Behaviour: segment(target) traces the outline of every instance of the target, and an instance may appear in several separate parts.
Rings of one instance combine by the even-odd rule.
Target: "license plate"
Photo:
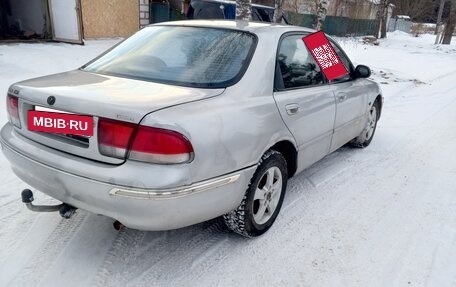
[[[87,137],[93,136],[93,117],[89,116],[72,114],[68,113],[56,112],[29,110],[28,113],[28,130],[33,131],[53,133],[72,135],[89,136]]]

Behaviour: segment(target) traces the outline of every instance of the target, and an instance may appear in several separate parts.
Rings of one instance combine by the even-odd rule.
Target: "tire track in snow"
[[[236,242],[248,240],[236,234],[227,234],[223,237],[215,236],[211,237],[209,241],[204,245],[210,245],[201,253],[193,258],[190,266],[189,270],[185,270],[185,272],[181,272],[182,275],[171,281],[172,285],[177,286],[183,286],[189,282],[198,282],[198,279],[208,273],[211,269],[216,267],[216,265],[223,261],[229,255],[229,251],[234,248]]]
[[[24,267],[15,279],[10,284],[14,286],[37,286],[55,261],[62,251],[68,244],[88,215],[86,212],[76,214],[70,219],[62,219],[58,225],[48,238],[44,246],[40,246],[40,251],[35,253],[29,261],[29,265]]]
[[[127,228],[120,231],[117,237],[97,273],[94,280],[95,286],[129,285],[139,277],[144,277],[146,273],[156,270],[156,266],[166,265],[169,260],[172,269],[176,265],[180,265],[182,255],[176,255],[181,250],[194,245],[202,241],[210,241],[211,233],[217,233],[215,229],[222,230],[223,228],[213,226],[218,226],[214,219],[210,221],[194,226],[181,229],[158,232],[148,232],[129,229]]]
[[[301,226],[305,223],[312,224],[309,222],[305,222],[309,220],[302,216],[302,208],[293,208],[302,203],[304,198],[310,197],[312,193],[319,193],[323,190],[331,190],[330,186],[346,175],[339,173],[335,176],[328,174],[329,178],[316,187],[310,183],[303,185],[306,189],[305,192],[301,192],[297,197],[289,199],[284,205],[284,211],[278,219],[285,225],[283,226],[279,226],[279,228],[283,234],[291,234],[295,232],[295,226]],[[362,162],[355,161],[350,166],[350,174],[358,174],[362,171],[368,169],[374,165],[378,165],[389,160],[394,162],[393,158],[387,156],[383,157],[379,154],[374,154],[368,158],[370,159]],[[305,172],[297,176],[293,183],[300,185],[304,182],[306,182],[307,176],[307,172]],[[326,196],[332,196],[329,192]],[[333,161],[336,159],[329,159],[329,161]],[[277,238],[277,236],[272,236],[273,238]],[[283,238],[283,236],[279,236],[279,238]],[[323,173],[324,169],[321,170]]]
[[[280,235],[275,227],[271,230],[273,234],[270,237],[274,243],[280,244],[281,238],[294,238],[293,236],[296,231],[296,227],[308,226],[309,229],[316,229],[319,233],[321,232],[310,219],[303,216],[302,209],[298,208],[292,208],[304,198],[303,194],[285,207],[291,211],[280,216],[282,222],[279,225]],[[375,173],[375,169],[370,168],[373,164],[386,167],[392,172],[391,178],[395,177],[394,171],[400,170],[403,162],[412,162],[414,159],[412,154],[401,155],[401,151],[396,150],[382,154],[377,153],[362,165],[356,164],[349,174],[361,174],[371,170]],[[388,212],[389,205],[378,206],[374,205],[372,207],[378,209],[370,218],[365,218],[359,223],[364,223],[359,226],[348,226],[342,230],[332,230],[326,231],[328,236],[327,247],[337,241],[339,237],[344,234],[357,233],[357,236],[361,236],[367,232],[367,228],[371,225],[375,226],[378,220],[383,220],[383,216],[378,216],[378,214]],[[310,186],[309,192],[318,192],[323,189],[327,189],[331,190],[332,186],[337,189],[337,185],[341,178],[337,176],[317,188]],[[344,205],[351,204],[350,198],[342,198],[337,200],[336,206],[333,210],[329,209],[329,212],[336,213],[341,211],[346,213],[350,211],[343,208]],[[409,145],[408,150],[415,150],[414,154],[419,154],[429,149],[424,145],[414,142],[406,142],[405,145]],[[395,204],[395,194],[390,192],[383,195],[377,193],[376,196],[382,196],[390,203]],[[404,181],[396,188],[395,193],[401,194],[401,191],[405,189],[408,183]],[[369,194],[364,193],[359,195],[363,197],[362,202],[376,201],[368,198]],[[298,176],[297,182],[304,182],[300,177],[306,177],[306,171],[302,175]],[[413,129],[409,130],[409,133],[414,133],[420,128],[417,126]],[[433,119],[438,113],[434,113],[427,120]],[[430,133],[426,138],[431,139],[434,137]],[[409,148],[414,145],[418,144],[417,148]],[[402,157],[402,161],[398,163],[397,159]],[[448,107],[442,107],[439,111],[442,111]],[[394,225],[394,220],[389,223]],[[320,225],[324,224],[316,222]],[[414,160],[419,162],[419,159]],[[321,233],[320,236],[325,236]],[[377,180],[373,177],[375,182]]]
[[[281,217],[286,219],[285,227],[281,226],[271,229],[268,233],[274,233],[268,241],[274,241],[278,245],[283,238],[293,238],[296,232],[296,226],[304,226],[312,224],[308,218],[302,217],[302,209],[297,208],[289,214],[286,210],[295,206],[307,196],[309,196],[309,192],[317,192],[320,187],[325,188],[331,181],[339,176],[341,172],[334,174],[329,172],[328,178],[324,179],[316,186],[311,183],[308,179],[308,171],[290,180],[285,202],[281,213]],[[235,250],[238,243],[249,250],[257,249],[257,244],[254,240],[245,242],[246,239],[232,234],[220,240],[216,238],[209,239],[215,243],[200,256],[196,256],[189,270],[186,270],[183,276],[177,277],[173,277],[168,280],[164,280],[163,284],[169,284],[175,286],[183,286],[188,282],[198,282],[198,279],[222,262],[230,254],[230,250]],[[311,168],[311,175],[326,170],[324,167],[334,161],[339,160],[342,156],[344,162],[350,162],[354,165],[357,165],[360,171],[371,165],[373,157],[380,156],[379,154],[374,154],[367,159],[363,159],[361,167],[359,161],[355,160],[356,154],[347,155],[343,152],[338,155],[329,157],[325,163],[319,164],[315,167]],[[345,171],[348,167],[342,167]],[[331,232],[341,232],[337,230]],[[146,280],[142,282],[150,282]]]
[[[103,264],[101,266],[95,277],[94,282],[94,286],[106,286],[110,284],[109,280],[116,276],[120,275],[122,274],[116,273],[116,269],[117,265],[121,265],[125,270],[130,266],[125,264],[119,264],[122,263],[130,263],[129,261],[133,258],[131,253],[135,253],[136,249],[138,249],[144,238],[145,232],[137,230],[133,230],[125,228],[120,230],[118,235],[107,254]]]
[[[0,225],[4,225],[2,224],[6,221],[10,221],[10,217],[14,217],[22,211],[14,205],[18,205],[20,201],[17,199],[15,199],[1,205],[0,207],[2,210],[2,215],[0,218]]]
[[[18,245],[22,240],[27,232],[33,224],[37,219],[37,215],[26,214],[30,212],[25,208],[23,203],[19,199],[15,199],[1,206],[3,216],[0,219],[0,246],[2,246],[2,251],[0,251],[0,257],[1,259],[5,258],[15,250]],[[16,234],[16,237],[8,237],[7,234]],[[14,222],[14,224],[10,223]]]
[[[192,263],[197,259],[195,266],[200,265],[204,267],[200,259],[205,257],[212,246],[216,245],[224,238],[228,238],[228,231],[224,225],[220,220],[216,219],[203,224],[199,229],[199,231],[196,236],[192,237],[191,240],[185,241],[165,257],[153,265],[135,280],[130,282],[128,285],[133,286],[159,286],[168,285],[173,286],[172,282],[180,279],[188,270],[188,266],[192,266]],[[220,248],[220,245],[214,249]]]
[[[309,258],[301,260],[301,268],[310,272],[314,271],[330,275],[331,273],[344,274],[353,272],[354,266],[345,264],[342,259],[347,256],[351,256],[354,248],[349,245],[353,243],[347,240],[346,234],[350,234],[354,231],[355,236],[361,239],[364,232],[364,226],[346,225],[340,225],[332,223],[330,218],[337,218],[343,213],[349,212],[348,207],[354,208],[351,196],[335,193],[338,187],[344,180],[343,176],[337,176],[319,186],[318,188],[308,185],[309,189],[286,206],[286,212],[280,214],[275,224],[265,236],[264,245],[260,247],[267,250],[283,245],[285,239],[288,245],[296,245],[305,246],[300,256]],[[240,256],[244,253],[256,254],[259,245],[252,241],[247,244],[246,249],[234,249],[234,253],[228,262],[234,263],[233,258]],[[350,174],[360,174],[370,163],[366,162],[361,166],[356,166]],[[360,202],[367,200],[369,193],[363,193]],[[300,183],[306,175],[302,175],[303,178],[297,177],[296,182]],[[337,270],[333,269],[327,270],[328,266],[337,266]],[[318,206],[323,209],[316,209],[311,206]],[[255,257],[267,256],[267,251],[264,255],[260,255]],[[390,158],[390,162],[394,162],[394,159]],[[384,164],[389,163],[384,160]]]
[[[163,240],[154,244],[145,252],[150,253],[151,259],[144,262],[138,262],[137,253],[145,242],[146,232],[125,229],[121,231],[98,274],[95,282],[95,286],[128,285],[148,285],[152,282],[157,285],[165,284],[178,285],[193,281],[203,275],[215,265],[229,255],[229,251],[236,245],[237,240],[246,240],[236,235],[227,233],[222,223],[215,220],[188,229],[178,230],[168,237],[181,237],[189,233],[197,233],[193,237],[184,240],[184,244],[169,244]],[[294,195],[288,205],[293,205],[307,195],[301,191],[311,185],[304,174],[291,181],[289,193]],[[341,153],[337,157],[331,156],[328,160],[332,162],[342,156],[345,160],[350,161],[355,155],[348,155]],[[338,173],[323,181],[320,185],[329,181],[341,173]],[[315,173],[325,169],[321,167],[311,170]],[[136,266],[134,271],[127,268],[132,265]],[[148,268],[138,272],[138,267],[140,271],[145,264]],[[184,270],[179,270],[182,266],[186,266]],[[169,275],[169,270],[176,271]],[[355,160],[353,164],[360,163]],[[284,206],[285,210],[289,206]],[[150,249],[155,249],[152,253]]]
[[[442,74],[430,80],[429,83],[430,83],[441,80],[447,78],[456,74],[456,70],[453,70],[455,71],[448,72],[444,74]]]
[[[344,171],[349,170],[353,173],[369,168],[375,164],[376,165],[388,159],[389,158],[382,158],[380,153],[372,152],[367,156],[365,156],[366,150],[362,151],[356,148],[342,148],[334,154],[331,154],[310,167],[300,174],[290,179],[281,212],[293,207],[298,202],[309,196],[309,192],[316,192],[326,186],[331,184],[331,181],[335,180],[339,177],[344,175]],[[359,152],[365,153],[361,161],[357,159]]]
[[[401,95],[408,94],[406,98],[407,99],[411,101],[415,101],[417,97],[421,97],[420,96],[412,95],[412,91],[416,89],[421,89],[424,87],[421,85],[417,85],[414,83],[412,83],[405,86],[401,89],[396,91],[392,94],[387,97],[387,100],[391,100],[393,101],[388,101],[390,105],[393,104],[393,106],[397,106],[398,104],[403,105],[404,105],[404,101],[397,102],[396,97]],[[442,74],[430,80],[425,83],[427,86],[431,85],[431,86],[436,82],[438,82],[446,79],[456,74],[456,70],[452,71],[444,74]],[[452,86],[448,86],[451,88],[444,92],[452,91],[451,90]]]

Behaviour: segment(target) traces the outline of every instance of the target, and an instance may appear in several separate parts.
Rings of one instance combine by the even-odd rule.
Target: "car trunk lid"
[[[160,109],[188,102],[215,96],[223,93],[224,89],[205,89],[182,87],[124,78],[102,75],[78,70],[59,74],[52,75],[20,82],[12,86],[11,90],[19,99],[19,110],[22,128],[16,129],[21,135],[47,146],[75,155],[99,161],[115,164],[121,164],[125,160],[105,156],[99,153],[97,131],[99,117],[138,124],[145,115]],[[43,107],[58,111],[93,116],[94,124],[94,133],[92,137],[76,136],[28,131],[27,116],[29,110],[43,110]],[[52,96],[56,100],[51,106],[48,102],[48,98]]]

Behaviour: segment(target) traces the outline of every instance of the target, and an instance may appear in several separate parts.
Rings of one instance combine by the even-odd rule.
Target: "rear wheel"
[[[229,229],[244,236],[251,237],[256,237],[266,232],[273,224],[280,210],[285,194],[288,178],[286,161],[282,154],[274,150],[270,150],[262,157],[246,191],[243,200],[236,210],[230,212],[223,216],[225,222]]]
[[[368,146],[371,142],[375,133],[376,128],[378,119],[380,112],[379,105],[378,101],[375,101],[373,105],[371,107],[369,111],[366,126],[358,137],[355,138],[350,144],[355,147],[359,147],[363,148]]]

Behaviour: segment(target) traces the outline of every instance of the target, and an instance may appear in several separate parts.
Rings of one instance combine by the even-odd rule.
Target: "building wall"
[[[44,19],[44,14],[42,9],[43,1],[41,0],[10,0],[11,12],[12,15],[8,17],[8,21],[10,25],[15,23],[18,19],[21,24],[23,30],[31,30],[38,34],[42,34],[45,22]]]
[[[140,26],[141,28],[150,23],[149,13],[149,0],[139,0],[139,16]]]
[[[81,0],[83,31],[84,38],[124,37],[129,36],[139,30],[140,24],[140,7],[138,0],[86,0]],[[148,1],[146,0],[139,0],[140,1]]]

